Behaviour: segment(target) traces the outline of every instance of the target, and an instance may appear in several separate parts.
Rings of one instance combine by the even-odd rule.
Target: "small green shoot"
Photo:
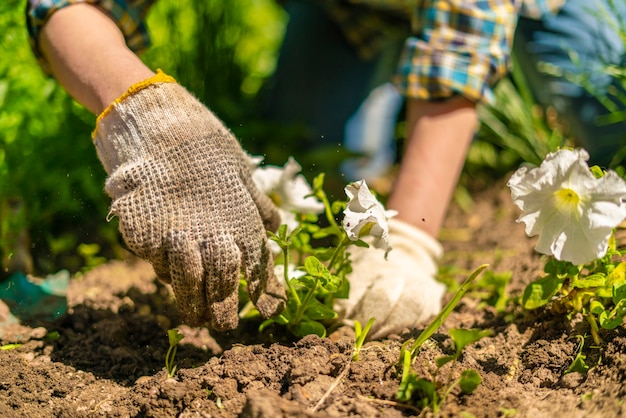
[[[565,374],[575,372],[583,374],[587,373],[590,367],[586,364],[585,359],[586,361],[586,356],[583,352],[584,342],[584,336],[576,335],[579,340],[579,344],[576,355],[572,363],[564,373]]]
[[[60,337],[60,333],[57,331],[50,331],[46,336],[47,339],[53,341],[57,341]]]
[[[451,355],[441,357],[436,360],[437,367],[441,367],[449,362],[458,360],[463,350],[466,346],[478,341],[484,337],[492,335],[492,330],[468,329],[450,329],[449,333],[454,343],[455,349],[455,353]]]
[[[507,291],[507,287],[512,278],[512,271],[497,272],[487,269],[478,279],[473,282],[467,294],[473,299],[481,301],[478,308],[484,307],[485,305],[494,307],[498,313],[505,311],[511,299]],[[459,287],[459,276],[470,274],[467,270],[459,268],[453,265],[447,265],[439,269],[438,279],[444,283],[450,292],[455,292]]]
[[[483,264],[476,269],[465,281],[457,291],[453,297],[435,318],[419,336],[411,346],[409,350],[411,357],[414,357],[416,353],[425,341],[429,339],[440,327],[454,309],[463,296],[467,293],[475,279],[488,267],[488,264]]]
[[[512,417],[516,415],[517,414],[517,410],[513,408],[510,408],[500,407],[499,412],[501,417]]]
[[[364,343],[368,333],[375,321],[375,318],[370,318],[366,325],[364,329],[359,321],[355,321],[354,325],[355,333],[355,344],[354,353],[352,357],[352,361],[359,361],[359,357],[360,351]]]
[[[169,348],[166,354],[165,363],[168,378],[173,378],[177,370],[177,366],[174,364],[178,343],[185,337],[176,329],[171,329],[167,331],[169,343]]]
[[[471,287],[472,282],[489,266],[481,265],[470,275],[440,313],[418,337],[412,345],[408,348],[409,341],[402,346],[400,356],[402,372],[400,384],[396,396],[399,402],[412,403],[423,409],[429,408],[436,417],[439,413],[440,409],[449,393],[457,386],[464,393],[472,393],[481,382],[481,378],[476,371],[470,369],[464,370],[456,380],[442,385],[437,382],[437,372],[446,364],[452,363],[458,360],[464,347],[482,338],[491,334],[491,330],[470,330],[454,329],[450,330],[450,335],[454,343],[456,351],[453,355],[442,357],[436,360],[437,369],[430,380],[418,377],[411,371],[412,362],[422,345],[436,332],[458,303]]]
[[[7,351],[12,350],[18,348],[22,346],[22,344],[16,343],[14,344],[8,344],[0,346],[0,350]]]

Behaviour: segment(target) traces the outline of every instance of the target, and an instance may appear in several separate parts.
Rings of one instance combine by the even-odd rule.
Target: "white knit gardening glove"
[[[353,272],[349,275],[350,287],[349,299],[339,301],[348,320],[357,320],[364,325],[372,316],[376,319],[368,335],[368,339],[377,339],[413,326],[439,313],[445,288],[435,277],[438,269],[436,261],[444,253],[441,245],[428,234],[402,221],[392,218],[388,220],[389,226],[389,239],[392,249],[385,260],[381,252],[361,247],[351,247]]]
[[[94,138],[99,157],[109,175],[105,189],[112,199],[111,213],[119,217],[119,229],[128,247],[137,255],[151,262],[159,279],[172,285],[180,312],[187,323],[195,326],[208,321],[212,329],[223,330],[235,328],[238,323],[238,288],[242,269],[247,279],[250,298],[264,317],[272,316],[284,309],[285,292],[273,273],[273,260],[267,244],[266,229],[276,230],[280,222],[278,212],[268,197],[258,191],[253,182],[244,153],[236,139],[216,116],[169,76],[160,72],[153,77],[135,85],[99,116]]]

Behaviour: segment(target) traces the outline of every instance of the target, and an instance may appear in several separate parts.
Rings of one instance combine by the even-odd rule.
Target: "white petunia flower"
[[[349,184],[345,189],[349,201],[344,212],[343,226],[350,240],[355,241],[368,234],[374,238],[372,245],[376,248],[380,248],[385,250],[385,256],[391,249],[389,242],[389,230],[387,220],[398,213],[392,210],[386,210],[382,204],[373,196],[364,180],[360,180]]]
[[[260,165],[264,158],[263,156],[255,156],[245,153],[246,161],[248,166],[252,173],[253,171],[257,169]]]
[[[599,179],[594,176],[586,162],[590,157],[584,149],[576,150],[562,150],[549,154],[538,168],[522,167],[513,174],[507,184],[510,188],[513,201],[524,212],[517,221],[526,223],[525,232],[529,236],[539,235],[539,240],[535,248],[538,252],[553,256],[558,260],[569,261],[577,265],[586,263],[605,255],[608,247],[608,241],[614,228],[626,218],[626,206],[623,201],[626,196],[626,182],[611,170]]]
[[[252,178],[259,190],[269,196],[277,207],[281,217],[281,223],[288,225],[288,231],[292,231],[300,225],[296,219],[296,213],[311,214],[320,214],[324,209],[324,205],[313,196],[308,196],[313,192],[303,175],[299,174],[302,168],[291,156],[284,167],[267,166],[259,167],[260,160],[256,157],[249,157],[251,166],[253,170]]]

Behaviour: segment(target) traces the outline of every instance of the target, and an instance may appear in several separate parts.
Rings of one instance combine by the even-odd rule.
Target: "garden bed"
[[[0,417],[107,416],[331,417],[335,416],[392,417],[419,415],[421,409],[396,402],[401,370],[397,367],[401,345],[407,338],[416,337],[427,323],[414,330],[364,345],[358,361],[351,361],[354,347],[354,331],[343,326],[324,339],[312,336],[298,340],[287,337],[276,327],[257,334],[258,322],[244,321],[235,332],[210,335],[206,329],[180,326],[170,289],[156,281],[149,265],[140,260],[112,261],[70,281],[68,292],[69,314],[53,322],[37,321],[4,328],[0,345],[22,343],[18,348],[0,351]],[[465,348],[459,361],[442,367],[434,380],[444,384],[467,368],[477,370],[483,381],[469,396],[454,388],[443,402],[441,416],[594,417],[617,416],[626,412],[621,400],[626,393],[626,333],[622,326],[604,336],[603,347],[597,348],[586,337],[584,354],[592,367],[587,374],[564,373],[575,359],[581,341],[576,335],[588,336],[587,324],[576,317],[569,321],[546,310],[529,313],[510,302],[504,310],[486,304],[478,292],[470,292],[418,355],[413,368],[418,376],[432,380],[436,358],[454,352],[447,331],[452,328],[492,329],[492,334]],[[542,260],[533,250],[534,241],[525,236],[523,226],[514,222],[519,215],[505,186],[501,182],[492,188],[474,193],[474,207],[466,214],[457,207],[451,208],[442,237],[446,253],[442,265],[455,266],[451,271],[459,281],[484,262],[496,273],[513,272],[507,290],[511,299],[519,296],[526,285],[541,273]],[[185,336],[174,359],[180,370],[169,380],[163,364],[168,347],[167,330],[176,326]]]

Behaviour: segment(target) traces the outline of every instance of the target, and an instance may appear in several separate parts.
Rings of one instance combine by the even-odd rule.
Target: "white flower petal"
[[[279,185],[280,184],[282,172],[280,168],[270,166],[266,166],[257,168],[253,173],[253,180],[259,190],[265,194],[270,195],[274,192]]]
[[[259,167],[264,158],[263,156],[256,156],[250,155],[246,153],[247,154],[245,154],[248,166],[251,171],[253,171]]]
[[[562,150],[549,154],[539,167],[522,167],[513,174],[507,184],[510,188],[513,201],[523,212],[518,221],[526,224],[526,233],[530,236],[540,235],[535,249],[541,253],[552,255],[559,260],[566,260],[576,264],[583,264],[589,262],[606,254],[608,240],[614,228],[626,218],[626,206],[623,201],[626,196],[626,182],[614,172],[607,172],[602,178],[595,178],[586,162],[590,156],[584,149]]]
[[[278,208],[281,215],[281,224],[288,224],[288,230],[291,231],[298,227],[298,223],[294,213],[301,213],[306,214],[311,213],[316,214],[321,213],[324,209],[324,205],[313,196],[308,196],[313,192],[303,175],[299,174],[302,168],[291,156],[283,168],[272,166],[257,167],[253,173],[253,180],[260,191],[269,196]]]
[[[385,210],[384,206],[373,196],[364,180],[360,180],[352,183],[345,187],[345,191],[349,199],[344,212],[344,218],[342,222],[344,229],[351,240],[355,241],[362,237],[365,233],[373,238],[372,245],[376,248],[384,249],[387,253],[391,248],[389,244],[388,219],[396,215],[397,211],[391,211]]]

